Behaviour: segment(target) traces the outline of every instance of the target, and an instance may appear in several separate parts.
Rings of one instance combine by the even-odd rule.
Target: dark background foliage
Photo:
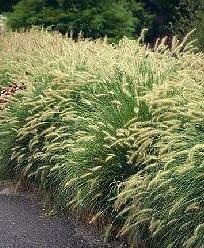
[[[200,47],[204,47],[204,20],[203,16],[204,12],[203,8],[204,4],[204,0],[96,0],[8,0],[0,0],[0,12],[11,12],[8,14],[8,24],[12,29],[28,28],[34,25],[49,27],[54,30],[58,30],[63,33],[73,31],[75,37],[81,30],[85,37],[99,38],[107,35],[112,41],[116,41],[124,36],[133,37],[137,37],[143,28],[148,28],[147,41],[153,43],[156,38],[167,35],[170,37],[175,34],[182,37],[188,32],[197,26],[198,29],[196,35],[200,43]]]

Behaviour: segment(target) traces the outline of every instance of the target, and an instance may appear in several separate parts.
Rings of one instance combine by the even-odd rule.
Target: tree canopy
[[[82,31],[85,37],[97,38],[107,36],[113,40],[117,40],[124,36],[133,37],[137,37],[143,28],[148,28],[149,30],[147,37],[147,41],[153,41],[157,38],[166,35],[170,35],[177,34],[182,36],[194,28],[195,25],[199,26],[200,33],[204,32],[203,27],[203,18],[198,18],[202,16],[204,0],[128,0],[67,0],[7,0],[9,1],[0,0],[1,7],[0,12],[5,11],[11,11],[8,15],[8,23],[11,28],[15,29],[24,28],[28,28],[35,25],[51,28],[53,30],[58,30],[63,33],[71,31],[76,35]],[[201,40],[201,36],[198,32],[198,36]]]
[[[12,6],[13,6],[19,2],[19,0],[0,0],[0,13],[10,11],[12,10]]]

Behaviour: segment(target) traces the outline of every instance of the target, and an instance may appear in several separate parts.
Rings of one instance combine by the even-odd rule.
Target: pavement
[[[100,238],[99,234],[95,231],[91,227],[77,221],[72,217],[65,216],[48,218],[43,214],[45,210],[44,205],[34,193],[16,193],[13,189],[5,187],[0,187],[0,248],[102,248],[127,247],[119,244],[108,244],[103,242]]]

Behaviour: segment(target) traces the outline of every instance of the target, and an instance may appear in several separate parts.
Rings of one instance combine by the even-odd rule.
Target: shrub
[[[98,1],[56,0],[30,0],[10,1],[7,4],[3,3],[2,8],[6,10],[11,10],[12,4],[12,11],[7,14],[8,18],[7,23],[13,30],[28,29],[33,26],[42,26],[53,30],[57,30],[64,34],[71,32],[73,37],[77,39],[79,33],[82,32],[83,36],[95,39],[107,36],[111,42],[118,42],[124,36],[129,37],[138,37],[143,28],[148,28],[149,31],[145,41],[154,44],[158,37],[162,38],[167,35],[169,36],[168,42],[170,46],[172,36],[176,34],[182,39],[188,32],[197,26],[199,30],[196,36],[198,38],[202,49],[202,36],[201,28],[203,25],[203,20],[202,16],[203,10],[203,0],[132,0],[110,1],[108,0]]]
[[[138,41],[126,39],[121,40],[118,45],[110,45],[104,40],[92,41],[80,38],[77,42],[67,39],[56,33],[52,34],[46,31],[33,29],[25,33],[6,33],[1,41],[2,47],[0,59],[2,71],[7,71],[14,82],[23,80],[28,88],[11,99],[2,113],[2,120],[0,124],[2,138],[6,131],[7,139],[1,139],[1,159],[6,167],[21,180],[25,179],[48,191],[51,199],[58,208],[71,208],[81,214],[86,213],[90,222],[96,222],[100,219],[108,217],[106,236],[117,231],[118,235],[127,235],[134,247],[183,247],[200,247],[203,242],[203,184],[202,180],[203,140],[203,54],[191,52],[191,45],[186,45],[187,37],[181,44],[174,38],[171,51],[166,48],[164,40],[151,51]]]
[[[124,1],[116,2],[118,1],[100,1],[96,3],[91,1],[87,1],[83,3],[77,3],[77,1],[60,1],[34,0],[29,1],[23,0],[14,6],[14,11],[8,14],[8,25],[15,30],[21,28],[31,28],[33,25],[38,26],[48,27],[53,30],[57,30],[64,34],[72,32],[72,35],[76,38],[80,32],[83,32],[84,37],[98,38],[107,36],[111,39],[117,40],[125,36],[132,36],[134,30],[135,18],[131,10],[126,5]],[[142,7],[139,3],[138,6],[140,13]],[[137,17],[137,24],[140,25],[140,21]]]

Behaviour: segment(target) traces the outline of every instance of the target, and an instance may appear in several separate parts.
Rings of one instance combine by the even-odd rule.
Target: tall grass
[[[118,45],[110,45],[104,40],[93,41],[81,39],[77,42],[59,35],[34,29],[25,33],[8,33],[1,37],[0,54],[0,83],[5,86],[9,81],[16,82],[22,81],[28,86],[26,90],[17,94],[1,112],[0,132],[1,138],[1,166],[7,169],[11,175],[17,176],[19,180],[28,180],[48,192],[53,203],[60,208],[66,209],[70,208],[82,215],[86,213],[92,223],[108,218],[105,235],[115,234],[128,236],[132,247],[200,247],[204,244],[203,187],[203,112],[204,74],[203,53],[193,53],[190,45],[186,45],[186,40],[179,42],[174,38],[172,49],[168,50],[163,41],[152,50],[145,47],[138,42],[124,38]]]

